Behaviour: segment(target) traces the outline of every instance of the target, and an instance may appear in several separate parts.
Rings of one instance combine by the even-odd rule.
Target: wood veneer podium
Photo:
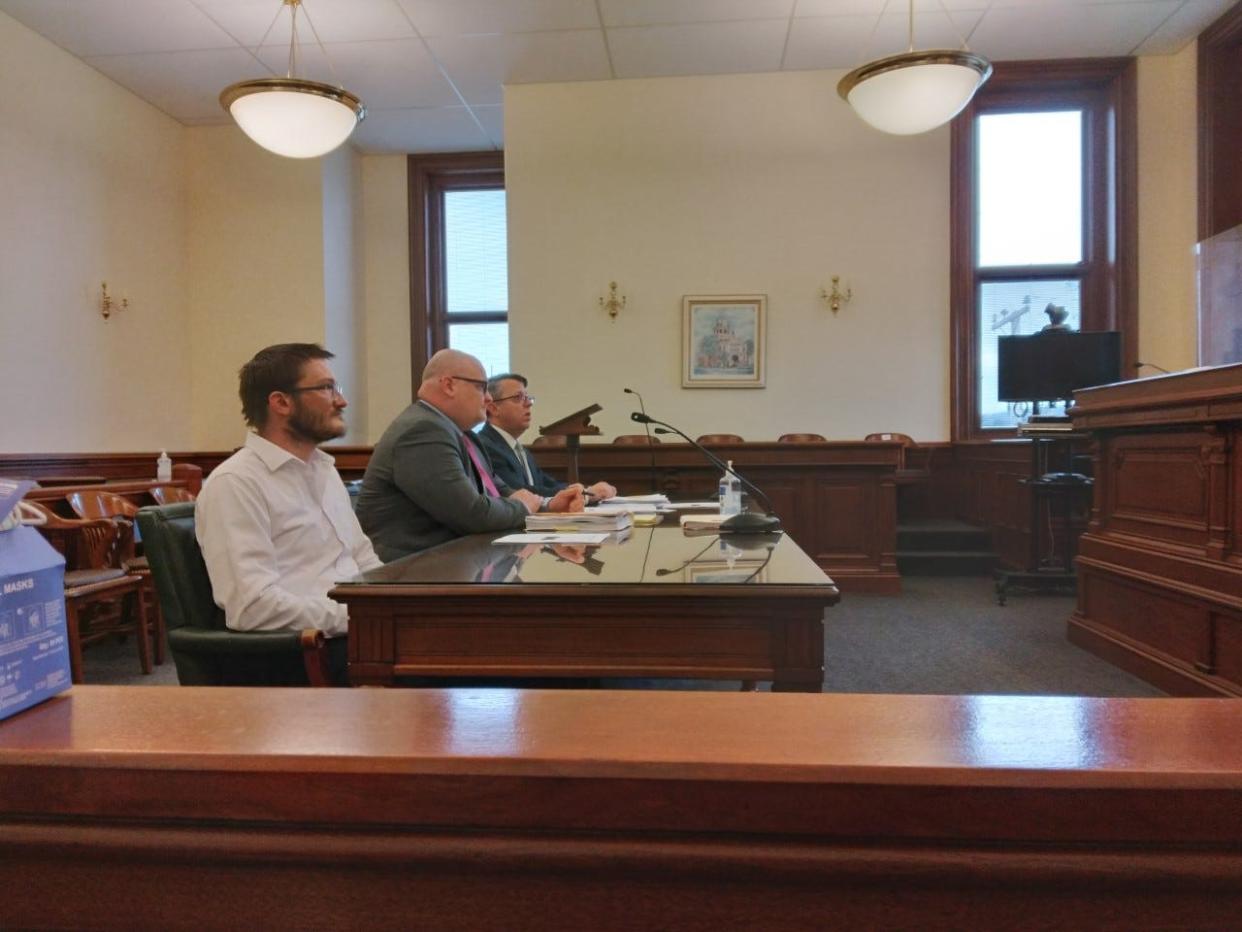
[[[1075,392],[1074,428],[1091,433],[1095,481],[1093,512],[1086,532],[1080,540],[1078,606],[1069,622],[1069,640],[1174,694],[1242,696],[1242,365],[1230,365],[1133,381]]]
[[[568,482],[572,484],[579,481],[578,456],[580,445],[580,435],[600,435],[600,429],[590,423],[590,416],[603,408],[597,404],[593,404],[556,421],[549,425],[539,427],[540,436],[564,436],[569,457],[568,470]]]

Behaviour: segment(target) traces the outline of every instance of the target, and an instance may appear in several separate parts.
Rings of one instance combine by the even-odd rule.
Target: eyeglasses
[[[286,393],[289,394],[296,394],[306,392],[321,392],[334,397],[344,397],[343,386],[336,382],[327,382],[312,386],[290,388]]]
[[[464,381],[476,386],[483,392],[486,392],[487,381],[479,379],[455,375],[450,375],[449,378]]]
[[[519,404],[523,405],[535,403],[536,397],[525,392],[520,392],[514,394],[493,399],[494,402],[498,403],[509,400],[514,399],[518,400]]]

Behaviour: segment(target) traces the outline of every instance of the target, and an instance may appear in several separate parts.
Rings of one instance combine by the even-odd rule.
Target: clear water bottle
[[[719,483],[720,511],[723,516],[730,516],[739,514],[741,510],[741,483],[732,469],[732,461],[728,461],[727,468]]]
[[[157,461],[157,481],[164,482],[172,481],[172,461],[168,456],[166,451],[162,451]]]

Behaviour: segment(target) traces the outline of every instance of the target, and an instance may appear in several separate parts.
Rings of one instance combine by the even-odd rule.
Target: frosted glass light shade
[[[347,140],[359,122],[365,118],[366,110],[359,98],[343,89],[322,83],[293,78],[266,78],[237,83],[225,89],[220,96],[220,102],[247,136],[260,146],[279,155],[294,158],[312,158],[331,152]]]
[[[970,52],[949,50],[931,50],[890,56],[864,65],[846,75],[838,84],[838,92],[864,121],[883,132],[904,135],[923,133],[948,122],[968,104],[977,90],[991,76],[992,66],[987,59]]]

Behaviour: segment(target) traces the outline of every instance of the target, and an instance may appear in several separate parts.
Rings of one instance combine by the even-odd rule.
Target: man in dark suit
[[[572,485],[548,497],[508,485],[493,476],[487,458],[470,429],[484,418],[487,396],[485,372],[476,357],[447,348],[434,354],[424,370],[417,400],[394,420],[374,448],[357,502],[357,517],[381,559],[387,562],[464,535],[523,528],[526,515],[538,511],[581,511],[583,504],[582,485]]]
[[[542,495],[554,495],[567,486],[542,471],[530,452],[520,442],[519,437],[530,427],[533,398],[527,391],[528,380],[520,374],[507,373],[490,378],[487,386],[490,399],[486,406],[487,423],[478,433],[479,442],[487,451],[496,475],[512,488],[524,488]],[[616,495],[616,489],[607,482],[597,482],[585,490],[587,495],[597,499],[607,499]]]

